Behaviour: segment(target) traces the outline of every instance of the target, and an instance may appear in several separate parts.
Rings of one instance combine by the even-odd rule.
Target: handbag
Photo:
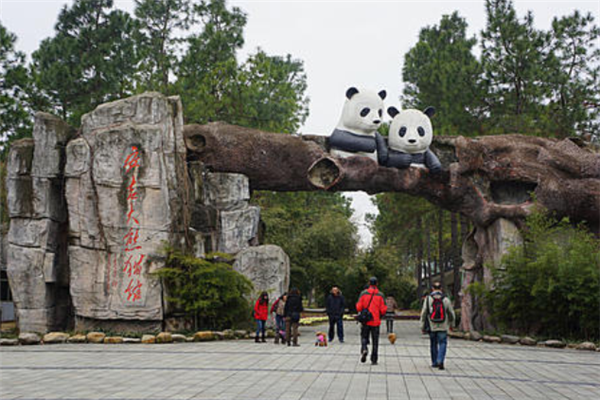
[[[373,292],[370,300],[367,307],[361,311],[359,313],[356,317],[357,321],[364,325],[365,324],[370,321],[374,319],[372,314],[369,310],[370,305],[373,299],[375,292]]]

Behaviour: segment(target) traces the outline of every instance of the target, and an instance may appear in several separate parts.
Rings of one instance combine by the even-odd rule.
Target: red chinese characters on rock
[[[143,283],[140,280],[142,273],[142,263],[146,255],[141,253],[142,245],[138,243],[139,237],[139,219],[134,215],[136,211],[134,205],[138,198],[136,174],[140,161],[139,149],[135,146],[131,146],[131,153],[126,157],[124,165],[125,172],[127,176],[131,176],[130,182],[127,188],[127,201],[128,205],[127,220],[128,231],[123,238],[124,250],[125,254],[123,256],[124,263],[122,271],[129,279],[128,285],[124,292],[127,296],[127,300],[133,302],[141,299]]]

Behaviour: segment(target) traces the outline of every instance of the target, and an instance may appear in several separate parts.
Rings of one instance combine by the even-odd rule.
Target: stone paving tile
[[[0,348],[0,400],[17,399],[44,400],[48,399],[111,400],[137,399],[172,400],[203,399],[207,400],[298,399],[333,400],[376,399],[591,399],[600,398],[600,358],[597,353],[450,340],[445,372],[430,368],[428,337],[419,334],[416,322],[395,323],[398,340],[393,347],[382,333],[379,366],[359,363],[359,346],[358,327],[352,323],[346,323],[346,343],[333,342],[326,348],[313,347],[314,331],[321,328],[302,328],[301,347],[276,346],[272,343],[258,344],[248,341],[143,345],[111,345],[71,344]]]

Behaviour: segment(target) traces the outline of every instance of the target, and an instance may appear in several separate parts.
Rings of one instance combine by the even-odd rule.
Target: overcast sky
[[[443,15],[457,10],[469,23],[469,36],[477,35],[485,26],[484,0],[459,1],[455,0],[419,1],[398,0],[392,1],[230,1],[229,4],[239,7],[249,15],[245,33],[245,46],[240,56],[242,60],[259,47],[269,54],[283,55],[288,53],[304,62],[308,80],[307,94],[310,98],[310,114],[300,132],[306,133],[329,134],[337,123],[347,87],[354,86],[388,90],[386,106],[397,105],[402,90],[401,69],[404,55],[417,41],[419,30],[424,26],[437,24]],[[18,37],[17,48],[29,55],[37,48],[41,40],[52,35],[57,16],[62,6],[71,1],[47,0],[0,0],[0,21]],[[564,16],[576,10],[593,13],[597,23],[600,18],[600,0],[568,1],[517,1],[515,5],[520,18],[529,10],[533,11],[536,27],[548,30],[554,16]],[[366,194],[360,192],[351,195],[363,246],[370,243],[371,238],[364,222],[364,214],[377,212]],[[132,12],[133,0],[115,0],[116,7]]]

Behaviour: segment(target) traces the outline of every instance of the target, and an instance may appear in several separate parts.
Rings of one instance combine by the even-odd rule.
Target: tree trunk
[[[427,169],[415,168],[400,169],[383,167],[367,157],[338,158],[327,153],[327,136],[298,136],[270,133],[222,123],[211,123],[206,125],[186,125],[184,131],[189,159],[202,161],[210,171],[240,173],[248,176],[252,190],[297,191],[328,190],[333,191],[365,191],[370,194],[385,192],[402,192],[424,198],[448,211],[461,212],[477,226],[487,226],[499,218],[521,221],[533,211],[532,191],[538,204],[555,213],[557,217],[569,216],[572,221],[586,221],[596,229],[600,220],[600,155],[568,139],[560,140],[518,135],[500,135],[475,138],[453,137],[435,137],[432,146],[445,168],[440,174],[431,174]]]
[[[438,214],[437,219],[438,225],[437,229],[438,249],[438,260],[437,262],[440,275],[440,279],[439,280],[445,291],[445,285],[444,287],[445,281],[444,277],[445,271],[445,261],[443,255],[443,224],[444,212],[442,208],[438,208]]]
[[[456,213],[450,213],[451,237],[451,252],[450,256],[451,264],[453,271],[453,281],[452,294],[454,301],[454,308],[460,307],[460,297],[459,295],[461,279],[460,266],[461,268],[460,259],[460,254],[458,238],[458,217]]]
[[[420,238],[417,250],[417,286],[417,299],[421,299],[423,292],[423,252],[424,254],[423,247],[423,240]],[[417,231],[421,233],[423,232],[422,221],[422,217],[418,215],[417,222]]]
[[[433,273],[432,268],[431,246],[430,227],[430,218],[425,218],[425,229],[424,234],[426,242],[427,266],[428,290],[431,289],[432,283],[433,283],[432,276]]]

